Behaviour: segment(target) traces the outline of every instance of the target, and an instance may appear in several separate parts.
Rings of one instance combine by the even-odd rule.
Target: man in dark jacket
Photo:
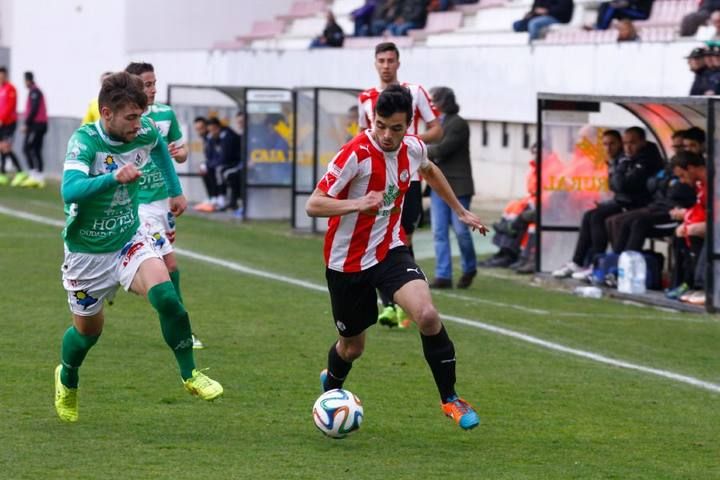
[[[217,209],[221,210],[230,208],[234,210],[238,208],[236,195],[231,195],[230,199],[226,198],[227,188],[227,177],[223,174],[228,170],[239,166],[242,158],[242,152],[241,137],[231,129],[222,125],[217,118],[210,118],[207,122],[208,133],[207,158],[207,167],[208,171],[214,171],[217,188],[218,200]]]
[[[408,30],[413,29],[421,29],[426,25],[427,15],[428,0],[403,0],[399,15],[392,24],[388,25],[388,30],[392,35],[399,36],[407,35]]]
[[[550,25],[558,23],[569,23],[572,18],[574,5],[572,0],[535,0],[530,11],[520,20],[513,23],[513,30],[516,32],[523,32],[528,31],[530,41],[540,38],[543,30]]]
[[[608,29],[614,19],[645,20],[650,16],[653,0],[613,0],[606,2],[602,2],[599,8],[595,28],[599,30],[604,30]]]
[[[698,28],[706,23],[710,16],[715,11],[720,10],[720,0],[702,0],[698,11],[689,14],[684,17],[681,22],[680,33],[681,36],[694,36],[697,32]]]
[[[693,49],[689,55],[686,58],[688,62],[689,69],[694,73],[695,77],[689,93],[692,97],[693,95],[700,96],[705,95],[707,91],[713,88],[709,80],[710,73],[705,62],[706,49],[699,47]]]
[[[639,127],[631,127],[626,129],[622,137],[623,156],[619,156],[619,150],[616,145],[620,134],[614,130],[606,131],[603,135],[603,143],[609,159],[609,182],[611,191],[615,194],[613,199],[601,203],[595,208],[587,211],[583,216],[580,231],[572,261],[552,273],[554,277],[561,278],[571,276],[577,279],[583,279],[591,273],[590,263],[595,255],[604,253],[608,244],[608,234],[605,220],[624,211],[643,207],[652,201],[652,196],[647,187],[648,180],[664,167],[664,162],[656,145],[652,142],[647,141],[645,131]]]
[[[458,115],[459,107],[456,102],[454,92],[448,87],[436,87],[431,90],[432,101],[441,113],[440,119],[444,130],[444,136],[438,144],[428,145],[428,157],[436,164],[446,177],[453,191],[462,205],[468,209],[474,192],[474,186],[470,161],[469,144],[470,133],[467,121]],[[457,288],[466,288],[470,286],[476,274],[477,260],[471,233],[467,226],[460,221],[455,213],[435,192],[431,192],[431,219],[436,259],[435,279],[431,284],[431,288],[452,288],[452,262],[448,231],[448,227],[452,225],[458,241],[461,257],[462,275],[457,284]]]

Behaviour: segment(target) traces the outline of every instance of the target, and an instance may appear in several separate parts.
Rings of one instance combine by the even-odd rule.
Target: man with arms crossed
[[[65,246],[65,258],[62,266],[63,282],[74,323],[63,335],[61,354],[62,362],[55,370],[55,408],[61,420],[73,422],[78,420],[78,371],[88,352],[97,341],[102,331],[104,322],[103,301],[112,297],[120,284],[125,289],[146,297],[159,315],[163,337],[175,355],[185,389],[205,400],[212,400],[223,394],[222,386],[196,369],[192,347],[190,320],[171,281],[166,267],[151,238],[141,225],[138,214],[138,196],[140,171],[153,155],[168,187],[171,211],[177,216],[185,210],[186,202],[162,136],[152,121],[141,115],[148,105],[141,80],[136,76],[123,72],[111,75],[104,81],[99,96],[101,119],[95,123],[80,127],[70,139],[64,165],[62,192],[67,220],[63,234]]]
[[[376,103],[372,130],[366,130],[344,146],[328,166],[328,170],[307,202],[306,211],[310,217],[330,217],[324,250],[327,267],[326,272],[334,320],[340,338],[329,349],[327,369],[321,372],[322,389],[326,391],[342,387],[353,363],[363,353],[367,328],[378,321],[376,288],[407,311],[420,330],[423,351],[439,391],[443,413],[454,419],[462,429],[471,429],[479,424],[478,416],[469,403],[459,397],[455,390],[455,354],[454,347],[433,305],[427,280],[401,239],[399,223],[403,208],[403,201],[413,175],[419,170],[432,188],[453,210],[462,222],[485,235],[486,229],[480,219],[461,205],[440,170],[428,160],[426,146],[417,136],[405,135],[413,114],[413,99],[408,89],[399,85],[390,85],[381,93]]]

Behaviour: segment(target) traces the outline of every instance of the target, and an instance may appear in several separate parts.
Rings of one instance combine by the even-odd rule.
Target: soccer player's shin
[[[456,380],[456,375],[455,371],[456,363],[454,346],[447,333],[443,325],[440,332],[435,335],[429,336],[421,335],[423,350],[426,360],[431,370],[440,394],[442,403],[446,401],[455,395],[455,391],[454,387]]]
[[[192,347],[191,328],[189,318],[172,283],[168,281],[154,286],[148,292],[148,299],[159,315],[162,333],[167,344],[172,349],[180,368],[182,378],[186,380],[192,377],[195,364]]]
[[[180,274],[179,270],[174,270],[176,271],[170,271],[169,274],[172,283],[174,287],[180,302],[184,304],[183,298],[181,293],[180,284]]]
[[[61,354],[62,360],[62,368],[60,376],[62,384],[70,388],[77,388],[79,381],[78,369],[82,364],[88,352],[95,344],[99,340],[99,335],[95,336],[91,335],[84,335],[77,331],[76,327],[72,326],[66,330],[63,337]]]
[[[344,382],[352,367],[352,362],[348,362],[341,358],[337,351],[335,342],[331,347],[328,354],[328,360],[327,377],[325,378],[323,387],[325,391],[338,388],[342,388]]]

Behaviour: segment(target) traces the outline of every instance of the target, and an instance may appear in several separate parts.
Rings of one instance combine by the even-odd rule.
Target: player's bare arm
[[[426,143],[434,143],[438,142],[442,139],[444,132],[439,119],[435,118],[437,119],[431,121],[426,124],[426,130],[423,134],[418,135],[421,140]]]
[[[479,217],[463,207],[458,200],[451,188],[444,175],[436,165],[428,162],[420,171],[430,187],[448,204],[457,215],[460,220],[474,230],[478,230],[482,235],[486,235],[488,231],[487,227],[483,224]]]
[[[371,191],[364,196],[356,199],[338,199],[331,197],[321,190],[316,189],[306,203],[306,213],[311,217],[321,217],[340,216],[356,212],[374,215],[383,204],[383,192],[379,191]]]

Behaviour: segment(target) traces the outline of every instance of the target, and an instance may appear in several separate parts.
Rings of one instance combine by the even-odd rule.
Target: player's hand
[[[168,151],[171,157],[175,158],[176,157],[181,153],[181,146],[177,146],[176,142],[172,142],[168,144]]]
[[[140,178],[141,174],[138,168],[133,164],[126,164],[118,169],[114,174],[117,181],[121,184],[126,184],[131,183],[135,181]]]
[[[379,191],[371,191],[364,196],[358,199],[358,208],[359,213],[363,214],[372,215],[376,215],[378,210],[382,207],[384,203],[383,194],[385,192]]]
[[[468,210],[464,210],[458,217],[461,222],[469,226],[472,230],[476,230],[484,236],[488,233],[488,229],[482,222],[479,217]]]
[[[180,195],[175,197],[171,197],[169,200],[169,204],[170,210],[173,215],[177,217],[181,215],[186,210],[187,206],[187,201],[184,195]]]

